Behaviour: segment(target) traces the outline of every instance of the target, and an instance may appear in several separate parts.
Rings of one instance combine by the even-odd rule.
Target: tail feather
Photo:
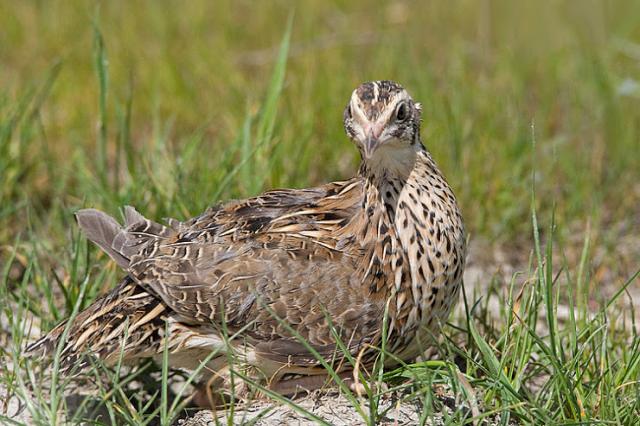
[[[118,222],[110,216],[96,209],[83,209],[78,211],[75,215],[78,224],[88,239],[95,243],[104,251],[122,268],[127,269],[129,265],[129,258],[113,248],[113,242],[117,235],[122,232],[122,228]]]
[[[147,221],[147,219],[141,214],[132,206],[124,206],[125,222],[125,227],[129,227],[138,223]]]
[[[122,349],[125,360],[154,355],[160,350],[160,344],[166,316],[166,309],[159,299],[138,286],[130,277],[126,277],[117,287],[94,302],[90,307],[78,314],[70,325],[65,321],[59,324],[43,337],[26,347],[26,356],[33,358],[49,358],[54,354],[58,345],[62,344],[60,356],[60,372],[67,374],[73,372],[78,373],[91,362],[90,358],[100,359],[107,364],[113,364],[118,358]],[[67,339],[61,342],[64,331],[69,326]],[[128,341],[122,343],[126,334]]]
[[[60,342],[68,323],[67,321],[61,323],[44,336],[26,348],[26,355],[33,358],[51,356],[55,351],[58,344],[62,344],[61,359],[61,371],[82,369],[88,362],[87,353],[110,363],[118,353],[120,342],[124,334],[124,327],[128,324],[129,340],[125,348],[125,358],[156,354],[159,335],[164,329],[163,323],[166,313],[160,299],[139,287],[131,277],[127,276],[114,290],[96,300],[90,307],[80,313],[69,326],[68,336],[65,342]],[[176,230],[148,220],[132,207],[126,206],[124,210],[125,222],[123,226],[110,216],[98,210],[92,209],[79,210],[75,216],[79,226],[88,239],[97,245],[125,270],[129,268],[131,258],[140,252],[150,242],[166,238],[175,234]]]
[[[56,342],[58,341],[63,331],[67,321],[64,321],[48,333],[29,345],[25,349],[25,356],[32,358],[48,357],[54,351]]]
[[[80,227],[89,240],[93,242],[109,255],[119,266],[126,270],[129,266],[131,257],[139,253],[143,246],[153,240],[164,238],[174,234],[175,230],[147,219],[131,206],[125,206],[124,210],[125,222],[123,227],[114,218],[96,209],[83,209],[78,211],[75,216]]]

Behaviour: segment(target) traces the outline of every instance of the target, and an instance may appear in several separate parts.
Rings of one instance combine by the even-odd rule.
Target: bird
[[[60,372],[70,375],[87,368],[94,359],[111,366],[120,361],[132,364],[149,357],[161,363],[165,349],[171,368],[194,370],[204,361],[211,378],[229,370],[229,355],[254,376],[285,394],[326,373],[327,364],[345,372],[354,367],[343,359],[348,355],[369,366],[377,359],[384,343],[386,367],[414,360],[435,343],[460,293],[466,256],[466,236],[463,220],[455,195],[420,137],[422,108],[399,83],[387,80],[364,82],[353,91],[343,114],[344,130],[359,152],[362,161],[355,177],[305,189],[275,189],[245,200],[234,200],[215,205],[189,221],[167,220],[164,225],[146,218],[130,205],[123,208],[124,225],[97,209],[83,209],[76,212],[76,221],[86,237],[112,258],[126,273],[118,285],[78,314],[69,325],[65,320],[26,349],[29,356],[49,357],[60,344]]]

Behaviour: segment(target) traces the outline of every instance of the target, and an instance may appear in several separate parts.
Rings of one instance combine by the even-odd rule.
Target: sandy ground
[[[316,421],[307,418],[286,405],[275,405],[267,403],[255,403],[242,410],[235,412],[232,417],[229,412],[215,412],[203,410],[188,418],[179,420],[177,425],[186,426],[212,426],[218,424],[227,424],[231,419],[233,424],[244,424],[250,422],[257,426],[285,425],[306,426],[317,425]],[[350,401],[340,394],[331,391],[311,395],[296,401],[296,404],[332,425],[341,426],[366,424],[363,419],[354,408]],[[382,400],[378,411],[383,414],[379,420],[379,425],[415,425],[420,423],[420,417],[423,404],[419,401],[400,402],[393,394]],[[425,424],[429,425],[443,425],[445,413],[431,413]],[[363,400],[362,405],[364,413],[369,413],[369,404]],[[456,403],[451,397],[443,396],[443,402]],[[451,412],[450,406],[444,405],[446,411]]]

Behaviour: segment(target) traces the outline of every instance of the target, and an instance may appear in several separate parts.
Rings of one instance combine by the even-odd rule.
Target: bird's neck
[[[438,186],[449,194],[449,188],[429,153],[420,145],[421,150],[416,150],[409,167],[404,162],[406,168],[371,168],[365,163],[362,168],[364,180],[364,197],[362,201],[361,241],[366,241],[372,256],[372,263],[376,264],[375,259],[379,259],[381,264],[392,269],[405,269],[410,267],[410,258],[398,261],[398,257],[403,257],[412,241],[426,238],[426,235],[416,235],[426,232],[426,215],[431,208],[440,204],[433,199],[436,195],[432,192],[440,190],[434,186],[434,179],[443,184]],[[400,280],[395,281],[396,290],[400,290]],[[393,289],[387,287],[387,294]]]
[[[402,193],[406,192],[407,188],[418,187],[420,182],[425,176],[435,174],[440,175],[438,168],[428,152],[420,142],[413,147],[395,155],[382,152],[379,157],[374,159],[376,161],[362,162],[359,172],[365,182],[365,197],[364,204],[375,209],[381,208],[389,216],[389,220],[393,221]]]
[[[359,174],[366,179],[369,184],[376,186],[383,185],[387,180],[402,181],[407,180],[417,166],[419,168],[428,156],[427,152],[423,145],[419,142],[409,145],[402,149],[390,149],[382,146],[375,154],[375,156],[367,161],[363,161],[360,167]]]
[[[403,256],[401,232],[397,225],[397,215],[409,191],[413,192],[412,188],[423,187],[418,181],[426,174],[422,171],[436,167],[428,152],[423,148],[416,151],[406,160],[399,163],[388,163],[394,167],[384,167],[377,162],[373,168],[368,162],[363,162],[360,169],[360,174],[364,182],[361,218],[354,221],[359,224],[360,239],[368,249],[367,265],[363,265],[364,283],[373,280],[373,284],[369,282],[372,292],[387,297],[393,289],[389,287],[390,282],[383,283],[378,277],[384,275],[380,272],[384,270],[386,275],[389,269],[399,268],[403,261],[397,259]],[[401,284],[398,278],[397,285]]]

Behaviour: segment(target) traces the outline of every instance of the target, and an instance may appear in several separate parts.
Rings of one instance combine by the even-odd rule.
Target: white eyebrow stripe
[[[372,100],[371,103],[373,105],[378,102],[379,96],[379,87],[377,82],[375,82],[374,81],[373,86],[374,95]]]
[[[355,119],[356,114],[358,117],[358,121],[361,123],[367,122],[368,120],[365,114],[361,109],[359,106],[359,100],[356,91],[354,91],[352,95],[352,98],[350,102],[352,111],[352,115],[353,115]]]

